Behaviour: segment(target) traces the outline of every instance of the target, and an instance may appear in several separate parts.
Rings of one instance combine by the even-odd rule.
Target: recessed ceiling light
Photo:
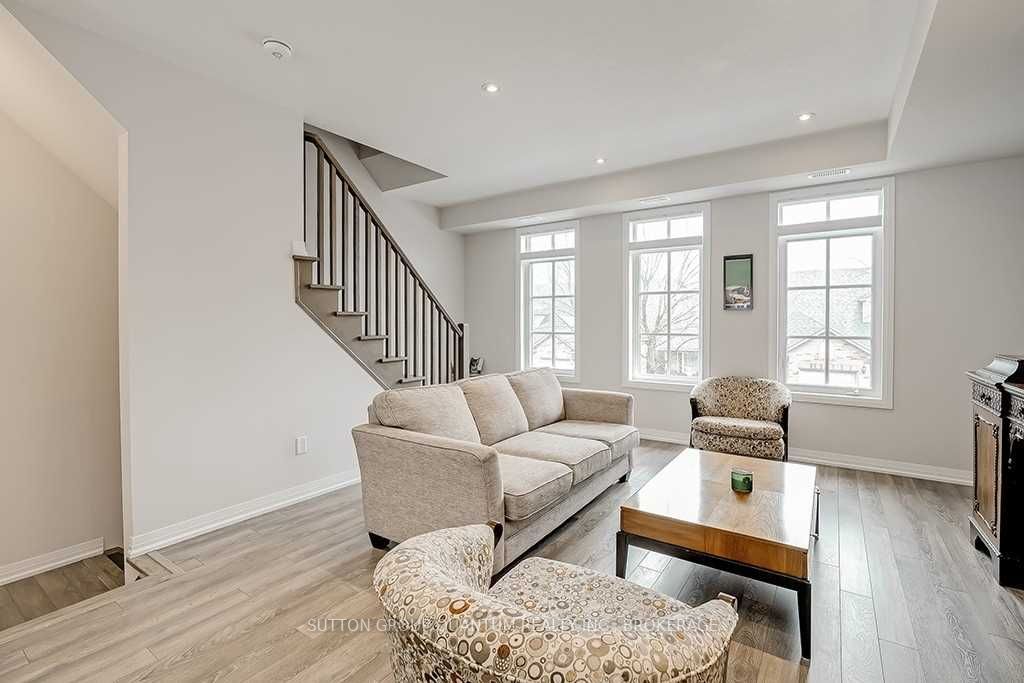
[[[595,163],[599,165],[602,165],[606,163],[606,159],[602,157],[597,157],[599,158],[595,159]]]
[[[495,94],[499,92],[500,88],[497,83],[491,82],[486,82],[482,84],[481,89],[485,92],[489,94]]]
[[[520,222],[530,222],[542,218],[542,215],[530,215],[528,216],[522,217],[517,220]]]
[[[267,38],[262,43],[264,50],[268,52],[274,57],[279,60],[286,60],[290,58],[292,54],[292,50],[291,46],[284,42],[273,38]]]
[[[667,196],[658,196],[656,197],[652,197],[644,198],[639,200],[641,204],[656,204],[670,202],[671,198]]]
[[[815,112],[803,112],[805,113],[800,113],[797,117],[799,121],[804,122],[811,120],[815,117]]]

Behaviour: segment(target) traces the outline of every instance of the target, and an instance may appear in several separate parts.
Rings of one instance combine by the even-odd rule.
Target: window
[[[706,374],[703,336],[705,328],[706,292],[703,282],[707,268],[704,241],[708,207],[702,204],[667,208],[624,214],[624,223],[629,321],[626,344],[626,383],[667,388],[692,385]]]
[[[518,330],[520,364],[522,368],[549,367],[564,377],[574,378],[576,373],[576,269],[577,222],[569,222],[519,230],[517,250],[520,265],[518,291],[521,304]]]
[[[888,179],[776,194],[772,196],[772,232],[777,247],[773,264],[776,331],[774,335],[776,377],[790,387],[798,400],[891,408],[892,362],[892,275],[893,235],[892,212],[893,182]]]
[[[541,252],[575,248],[575,229],[520,235],[520,253]]]

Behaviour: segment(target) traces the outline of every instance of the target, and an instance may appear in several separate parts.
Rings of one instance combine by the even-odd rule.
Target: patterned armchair
[[[384,557],[375,569],[373,583],[389,623],[395,679],[400,683],[427,681],[476,681],[498,683],[581,680],[708,683],[725,681],[728,645],[737,622],[734,599],[724,594],[696,608],[620,579],[559,562],[538,558],[525,559],[490,589],[493,546],[498,535],[488,525],[473,525],[425,533],[403,542]]]
[[[706,379],[693,388],[690,399],[692,415],[690,441],[691,446],[707,450],[781,460],[788,460],[788,414],[792,399],[789,390],[781,383],[766,379],[747,377],[719,377]]]

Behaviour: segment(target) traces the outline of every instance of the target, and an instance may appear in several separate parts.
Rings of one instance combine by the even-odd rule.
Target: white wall
[[[4,93],[0,107],[16,124],[57,158],[88,186],[113,206],[117,205],[118,171],[117,139],[121,132],[116,122],[32,35],[4,7],[0,6],[0,92]]]
[[[466,358],[482,355],[485,361],[484,372],[503,372],[515,369],[516,358],[515,321],[518,297],[514,287],[516,273],[515,252],[516,245],[515,230],[508,229],[469,234],[465,236],[465,257]]]
[[[905,173],[896,178],[895,353],[894,410],[797,403],[791,412],[792,446],[796,448],[965,470],[970,468],[969,391],[963,372],[986,364],[994,353],[1024,351],[1024,316],[1020,315],[1024,276],[1018,260],[1024,251],[1024,157]],[[710,236],[713,268],[706,280],[712,288],[709,345],[711,373],[765,375],[769,372],[768,262],[769,198],[766,193],[712,200]],[[622,389],[622,225],[619,213],[582,219],[578,309],[580,378],[584,387]],[[490,371],[511,370],[516,363],[512,334],[515,311],[513,230],[469,234],[466,238],[466,305],[470,355],[484,355]],[[637,397],[637,422],[645,430],[689,433],[689,407],[686,393],[630,389]],[[755,308],[749,312],[722,311],[722,256],[753,252],[755,268]]]
[[[350,428],[365,420],[365,408],[378,386],[295,305],[290,243],[302,234],[302,117],[296,112],[234,93],[230,88],[16,5],[11,10],[111,112],[127,131],[120,216],[121,348],[124,448],[129,452],[132,538],[153,544],[230,514],[224,510],[297,487],[326,486],[358,476]],[[417,264],[423,264],[427,277],[451,270],[436,290],[453,314],[461,315],[461,251],[450,248],[457,236],[440,237],[435,217],[397,199],[379,208]],[[308,434],[310,453],[294,456],[294,436]],[[414,227],[403,222],[411,213],[419,216]]]
[[[0,115],[0,276],[0,311],[4,332],[0,337],[0,453],[0,567],[103,537],[107,548],[122,544],[117,368],[117,217],[114,208],[4,114]]]

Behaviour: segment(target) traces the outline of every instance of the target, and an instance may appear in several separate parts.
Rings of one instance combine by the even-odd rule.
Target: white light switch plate
[[[301,455],[307,453],[309,449],[308,442],[308,436],[304,435],[296,437],[295,442],[295,451],[296,455]]]

